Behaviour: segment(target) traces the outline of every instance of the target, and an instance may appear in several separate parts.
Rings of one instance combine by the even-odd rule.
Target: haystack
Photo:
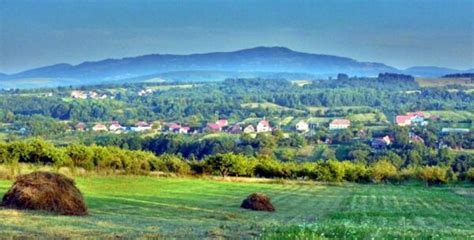
[[[242,202],[241,207],[242,208],[258,211],[267,211],[271,212],[275,211],[275,209],[271,202],[269,197],[263,194],[259,193],[254,193],[250,195]]]
[[[87,215],[88,213],[82,194],[76,186],[73,180],[61,174],[40,171],[24,175],[18,176],[14,184],[4,196],[1,205],[2,206],[7,208],[37,210],[42,210],[64,215]]]

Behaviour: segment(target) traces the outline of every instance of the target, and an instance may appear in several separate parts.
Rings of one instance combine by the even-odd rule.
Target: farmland
[[[355,236],[372,238],[391,237],[443,237],[468,238],[474,235],[474,207],[472,195],[472,186],[427,188],[420,185],[362,185],[352,184],[330,185],[291,182],[281,183],[243,179],[239,181],[220,181],[207,179],[185,178],[163,178],[139,176],[118,176],[114,177],[92,176],[76,178],[77,184],[85,196],[90,212],[89,217],[75,217],[57,216],[41,212],[0,209],[1,222],[0,227],[1,235],[5,237],[75,237],[106,238],[117,237],[212,238],[231,237],[252,238],[260,236],[271,238],[291,237],[296,235],[302,237],[329,236],[342,237]],[[269,195],[278,211],[272,213],[254,212],[238,208],[242,199],[249,194],[258,191]],[[10,180],[0,180],[0,192],[4,193],[11,184]]]

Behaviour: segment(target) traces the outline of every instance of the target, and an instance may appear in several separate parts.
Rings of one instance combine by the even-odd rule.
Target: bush
[[[344,173],[344,180],[351,182],[368,182],[370,179],[369,171],[366,165],[361,163],[355,163],[347,161],[342,162],[345,170]]]
[[[317,178],[317,180],[321,181],[334,182],[342,182],[345,174],[345,170],[343,164],[340,162],[334,160],[330,160],[326,162],[321,162],[317,164],[315,169]]]
[[[467,180],[471,182],[474,182],[474,168],[469,168],[469,169],[466,174]]]
[[[397,169],[390,161],[386,160],[382,160],[375,162],[371,167],[370,172],[372,179],[376,182],[380,182],[394,180],[397,178]]]
[[[172,172],[181,175],[185,175],[191,173],[191,169],[190,165],[181,158],[175,155],[167,154],[163,154],[157,158],[157,161],[153,161],[154,165],[154,168],[159,171],[168,172]]]
[[[444,167],[434,166],[426,166],[421,169],[420,174],[420,179],[422,179],[428,186],[432,185],[437,184],[447,183],[448,181],[447,173],[448,169]]]
[[[243,155],[230,153],[226,153],[224,154],[220,154],[212,155],[206,158],[204,164],[206,172],[219,174],[224,177],[227,176],[252,176],[255,166],[254,161],[249,159]]]

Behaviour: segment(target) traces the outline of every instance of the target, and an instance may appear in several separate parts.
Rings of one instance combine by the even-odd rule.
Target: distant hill
[[[155,54],[117,59],[109,59],[72,65],[63,63],[33,69],[10,75],[0,75],[0,88],[7,86],[16,86],[15,81],[22,81],[22,87],[28,87],[28,79],[46,79],[49,86],[61,85],[92,84],[114,82],[135,82],[151,80],[158,78],[162,81],[212,81],[235,77],[257,77],[266,78],[307,79],[319,78],[338,75],[336,73],[345,73],[349,75],[366,76],[375,76],[379,73],[384,72],[411,74],[418,76],[439,76],[460,72],[457,70],[433,67],[415,67],[404,70],[400,70],[382,63],[366,62],[361,62],[350,58],[328,55],[299,52],[283,47],[257,47],[231,52],[217,52],[185,55],[163,54]]]
[[[431,66],[417,66],[415,67],[411,67],[404,70],[404,73],[407,74],[417,77],[438,77],[449,74],[453,74],[460,73],[464,72],[464,71],[448,68],[439,67]]]

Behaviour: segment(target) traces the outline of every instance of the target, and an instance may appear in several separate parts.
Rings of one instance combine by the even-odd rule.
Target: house
[[[87,94],[82,91],[75,90],[71,92],[70,96],[75,99],[87,99],[88,95],[87,97]]]
[[[125,128],[121,126],[119,122],[117,121],[113,121],[109,127],[109,130],[114,132],[118,132],[124,130]]]
[[[85,123],[81,122],[77,124],[76,124],[74,128],[75,128],[76,131],[85,131],[87,127]]]
[[[238,124],[236,124],[232,126],[229,131],[232,134],[240,134],[242,131],[242,126]]]
[[[176,123],[169,123],[168,126],[168,131],[171,132],[179,132],[179,131],[181,127],[181,125]]]
[[[178,131],[178,133],[184,134],[188,134],[190,129],[190,127],[180,127]]]
[[[254,129],[253,125],[249,125],[243,129],[243,132],[246,133],[254,133],[255,131],[255,127]]]
[[[398,126],[407,126],[416,125],[425,126],[429,123],[426,121],[425,122],[426,114],[423,112],[418,112],[420,111],[416,112],[409,112],[405,115],[397,115],[395,121]]]
[[[216,120],[216,124],[220,126],[222,128],[229,126],[227,125],[229,124],[227,119],[221,119],[217,121]]]
[[[268,132],[272,131],[271,127],[270,126],[269,121],[265,119],[264,119],[260,121],[257,125],[256,131],[259,133],[264,132]]]
[[[349,120],[345,119],[334,119],[329,125],[329,130],[333,130],[346,129],[351,125],[351,122]]]
[[[390,137],[386,135],[387,136],[385,136],[381,138],[375,138],[372,142],[371,144],[372,148],[378,149],[382,149],[385,148],[392,143],[392,141]]]
[[[398,126],[409,126],[413,123],[411,122],[412,116],[402,115],[401,115],[397,115],[395,121]]]
[[[136,123],[134,127],[131,128],[132,131],[134,131],[138,132],[151,130],[152,128],[150,124],[144,121],[140,121]]]
[[[309,125],[306,121],[302,120],[300,120],[296,125],[296,127],[295,125],[297,131],[301,132],[305,132],[309,131]]]
[[[416,125],[425,126],[429,123],[426,121],[425,121],[424,117],[418,116],[414,116],[411,120],[412,124]]]
[[[95,131],[108,131],[108,129],[106,125],[102,124],[97,124],[93,126],[92,130]]]
[[[214,132],[218,132],[222,130],[222,128],[219,124],[213,123],[207,123],[206,130],[209,131]]]
[[[145,96],[149,95],[153,93],[153,90],[151,89],[145,89],[138,92],[139,97],[140,96]]]

